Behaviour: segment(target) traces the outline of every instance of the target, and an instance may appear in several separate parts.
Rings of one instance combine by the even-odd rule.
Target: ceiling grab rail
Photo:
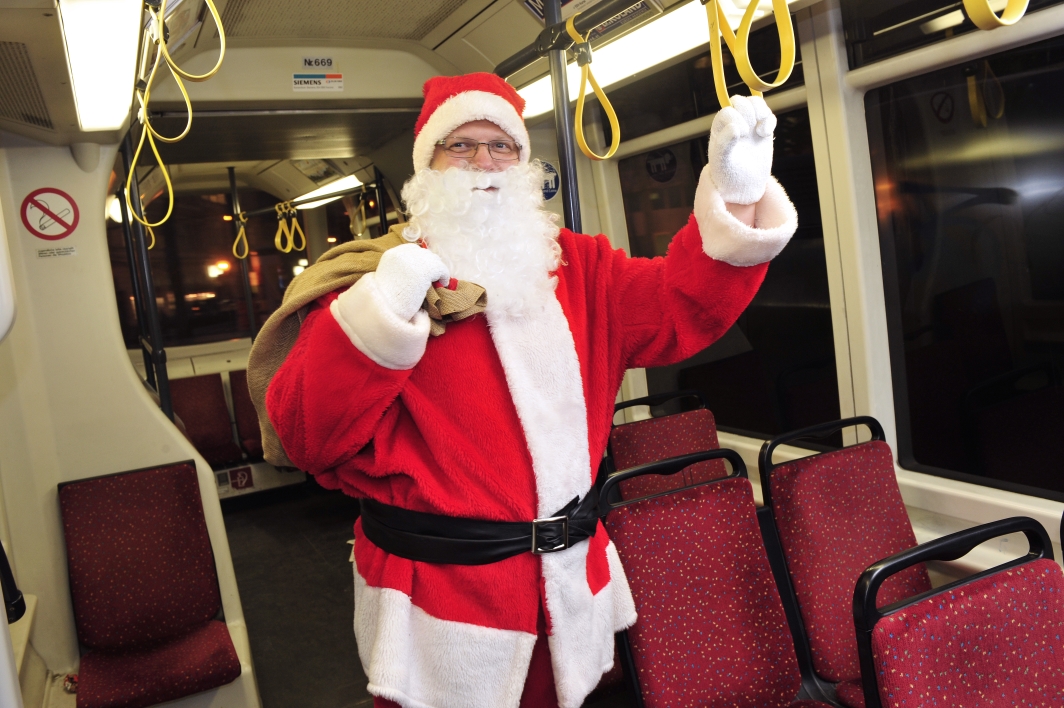
[[[166,143],[175,143],[185,138],[191,130],[193,111],[191,101],[182,79],[194,82],[206,81],[220,70],[226,52],[226,36],[219,13],[212,0],[205,0],[218,29],[220,44],[219,56],[214,67],[206,73],[198,75],[189,73],[180,68],[170,54],[168,49],[169,31],[165,23],[167,0],[146,0],[144,6],[152,18],[152,38],[158,48],[152,68],[146,81],[138,81],[135,90],[139,106],[137,116],[143,127],[126,181],[124,193],[129,213],[146,228],[151,237],[150,249],[156,244],[152,229],[165,223],[172,215],[174,200],[172,180],[156,145],[156,139]],[[185,128],[176,137],[165,136],[155,130],[151,123],[148,109],[151,91],[160,63],[164,60],[173,77],[185,103],[187,116]],[[142,194],[136,195],[141,206],[140,210],[133,209],[131,192],[132,174],[139,160],[146,139],[162,173],[169,199],[167,211],[159,221],[151,223],[144,214]]]
[[[591,160],[601,161],[611,158],[616,152],[620,144],[620,127],[616,113],[609,100],[599,85],[591,71],[592,52],[589,40],[591,29],[582,36],[576,31],[574,22],[580,13],[576,13],[566,21],[566,31],[574,41],[573,49],[578,65],[581,70],[580,86],[574,119],[574,129],[576,142],[582,153]],[[611,129],[611,144],[605,155],[598,155],[587,145],[583,124],[583,116],[586,91],[589,82],[609,121]]]
[[[1000,27],[1012,25],[1019,21],[1024,15],[1028,7],[1029,0],[1008,0],[1002,13],[999,17],[990,5],[990,0],[963,0],[964,8],[969,19],[981,30],[988,31]]]
[[[731,106],[724,73],[721,43],[722,38],[732,54],[739,74],[754,96],[760,96],[766,91],[782,86],[790,78],[796,59],[796,45],[793,26],[786,0],[772,0],[773,15],[779,35],[781,54],[780,66],[775,80],[771,82],[764,81],[753,68],[749,55],[748,44],[755,13],[759,4],[757,0],[750,0],[736,34],[731,28],[718,0],[701,0],[706,9],[709,23],[711,63],[715,90],[721,108]]]

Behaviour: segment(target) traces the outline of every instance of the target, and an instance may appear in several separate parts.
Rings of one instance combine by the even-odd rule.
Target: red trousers
[[[541,624],[533,651],[529,668],[520,703],[520,708],[559,708],[555,689],[555,685],[545,626],[545,621],[541,611],[540,620]],[[374,708],[400,708],[399,704],[383,698],[374,697]]]

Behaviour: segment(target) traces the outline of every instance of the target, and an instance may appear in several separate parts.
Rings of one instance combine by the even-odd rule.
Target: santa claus
[[[543,168],[530,158],[529,137],[522,118],[523,101],[509,84],[490,74],[428,80],[413,149],[415,173],[401,192],[411,218],[398,239],[355,284],[317,299],[301,323],[297,341],[266,391],[266,407],[288,458],[324,485],[363,499],[363,515],[354,526],[355,635],[375,705],[414,708],[554,706],[577,708],[613,663],[614,633],[636,622],[635,607],[616,551],[595,515],[593,478],[607,441],[616,394],[626,369],[677,363],[710,345],[730,327],[757,291],[770,261],[796,230],[796,211],[770,172],[775,119],[762,100],[739,98],[717,115],[689,222],[675,235],[665,258],[632,259],[601,237],[561,230],[542,199]],[[431,337],[425,296],[435,283],[475,282],[486,290],[486,305]]]

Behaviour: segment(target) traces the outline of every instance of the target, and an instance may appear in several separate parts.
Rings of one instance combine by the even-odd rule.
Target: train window
[[[239,262],[231,252],[234,236],[232,222],[225,219],[231,212],[227,195],[223,194],[177,195],[172,217],[155,231],[156,245],[149,253],[164,344],[168,347],[203,343],[250,336],[250,332]],[[248,259],[256,320],[259,327],[280,304],[283,293],[301,259],[307,258],[304,252],[281,253],[274,246],[276,222],[271,216],[248,221],[247,232],[251,253]],[[108,222],[107,234],[121,325],[126,346],[131,349],[137,346],[137,324],[126,245],[122,225]],[[241,206],[246,210],[272,206],[277,199],[259,190],[241,190]],[[147,211],[149,219],[158,220],[164,212],[166,195],[148,205]]]
[[[855,68],[960,34],[976,30],[975,25],[966,17],[961,0],[846,0],[841,6],[850,69]],[[1028,13],[1057,4],[1063,0],[1029,0]],[[998,11],[1004,7],[1004,2],[991,4]]]
[[[869,92],[866,98],[884,276],[901,463],[906,467],[1064,500],[1064,478],[1057,470],[1057,440],[1064,423],[1064,242],[1059,235],[1064,212],[1064,40],[1060,37],[920,76]]]
[[[628,140],[717,112],[720,108],[715,93],[708,47],[704,52],[621,87],[609,90],[608,96],[617,113],[623,139]],[[756,70],[771,80],[774,76],[780,61],[780,46],[777,31],[773,23],[752,33],[749,42],[751,60]],[[729,93],[750,94],[739,76],[729,53],[726,49],[723,53]],[[804,81],[799,45],[794,69],[783,90],[802,85]],[[603,120],[607,145],[611,139],[608,122]]]
[[[773,171],[797,207],[800,227],[791,242],[774,261],[759,292],[740,319],[721,340],[687,360],[671,366],[646,369],[649,393],[696,387],[704,393],[720,427],[762,437],[840,417],[840,411],[826,264],[808,110],[803,108],[778,115]],[[707,139],[701,138],[620,160],[619,166],[632,256],[663,256],[673,235],[688,220],[699,174],[706,161]]]

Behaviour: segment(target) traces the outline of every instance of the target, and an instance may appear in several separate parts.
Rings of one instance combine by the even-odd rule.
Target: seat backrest
[[[875,563],[860,576],[853,598],[854,623],[862,661],[865,704],[870,708],[915,708],[935,705],[962,706],[1064,705],[1064,653],[1060,650],[1064,631],[1064,573],[1053,559],[1052,544],[1043,526],[1033,519],[1015,516],[950,534]],[[1030,548],[1024,557],[885,608],[877,596],[882,583],[913,564],[960,558],[982,543],[1016,532],[1024,533]]]
[[[186,435],[203,457],[212,465],[221,465],[241,461],[242,454],[233,439],[233,432],[220,373],[171,380],[170,385],[174,411],[183,421],[186,427]]]
[[[1064,634],[1064,575],[1055,561],[1042,559],[962,586],[944,595],[930,597],[881,620],[872,631],[872,643],[877,669],[880,699],[885,708],[914,708],[927,706],[1064,705],[1064,653],[1061,649],[1061,638]]]
[[[630,503],[609,512],[605,524],[621,558],[640,618],[628,631],[636,670],[647,708],[699,705],[714,708],[772,708],[791,705],[801,681],[785,616],[760,535],[750,483],[747,479],[734,477]]]
[[[874,562],[916,545],[916,541],[895,477],[892,455],[889,446],[880,439],[838,450],[815,455],[775,466],[770,474],[770,499],[784,555],[808,636],[815,672],[833,682],[853,680],[861,676],[853,629],[852,606],[854,587],[863,570]],[[930,580],[923,565],[916,565],[893,577],[880,589],[880,602],[884,605],[930,590]]]
[[[79,642],[93,649],[114,650],[151,646],[174,637],[215,617],[221,608],[216,571],[201,500],[195,463],[187,462],[63,484],[59,492],[67,550],[70,584]]]
[[[263,453],[261,434],[257,414],[250,396],[247,380],[247,374],[246,370],[229,371],[231,395],[233,403],[238,436],[241,442],[241,446],[248,455],[255,458],[261,457]]]
[[[609,449],[616,469],[623,469],[689,453],[720,448],[713,414],[705,408],[620,425],[612,428],[609,439]],[[728,476],[723,460],[708,460],[691,466],[678,474],[669,476],[646,475],[625,481],[620,485],[621,495],[627,500]]]

